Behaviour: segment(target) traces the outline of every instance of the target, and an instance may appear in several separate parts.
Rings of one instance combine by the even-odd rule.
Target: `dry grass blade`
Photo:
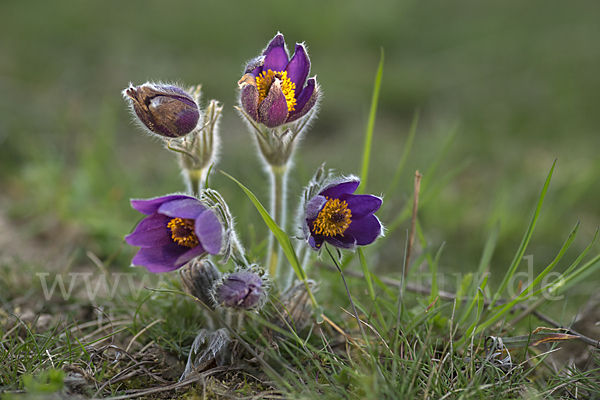
[[[131,340],[125,351],[128,352],[129,352],[130,349],[135,340],[145,332],[151,327],[156,324],[160,322],[164,322],[166,320],[162,319],[159,319],[154,321],[147,326],[145,327],[136,334]]]
[[[182,388],[196,382],[201,381],[214,374],[233,369],[226,367],[217,367],[202,373],[191,375],[183,381],[162,386],[155,387],[147,389],[125,391],[126,393],[120,396],[108,397],[104,399],[111,400],[122,400],[146,396],[151,394],[163,392]]]
[[[414,189],[414,193],[412,214],[410,231],[408,247],[406,253],[406,264],[407,268],[405,269],[404,274],[407,273],[413,246],[415,238],[417,216],[418,206],[419,201],[420,187],[422,175],[421,175],[418,170],[415,172]]]

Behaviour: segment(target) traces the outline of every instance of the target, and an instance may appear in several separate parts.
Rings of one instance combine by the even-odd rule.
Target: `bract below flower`
[[[224,247],[227,240],[221,222],[214,212],[208,208],[196,198],[184,195],[169,195],[145,200],[131,200],[132,207],[147,216],[138,224],[133,233],[124,237],[128,244],[141,248],[131,261],[133,265],[146,267],[149,271],[154,273],[171,271],[181,267],[193,259],[206,253],[214,255],[219,254]]]
[[[247,66],[244,74],[238,83],[240,90],[240,103],[242,108],[253,120],[270,128],[274,128],[297,120],[307,114],[316,105],[319,95],[319,87],[314,77],[307,79],[310,69],[310,62],[304,44],[295,44],[295,53],[289,58],[283,35],[279,33],[269,44],[262,55],[252,60]]]
[[[336,247],[348,249],[372,243],[382,234],[383,230],[381,223],[374,214],[380,207],[383,199],[372,195],[353,195],[360,183],[359,178],[351,177],[337,180],[327,185],[315,196],[308,200],[305,206],[305,213],[303,227],[304,236],[310,246],[316,250],[320,249],[324,241]]]

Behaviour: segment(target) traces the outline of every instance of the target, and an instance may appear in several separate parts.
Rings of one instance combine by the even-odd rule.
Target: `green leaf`
[[[592,241],[588,246],[572,265],[562,275],[567,277],[563,279],[558,279],[558,282],[554,282],[550,285],[549,294],[553,296],[559,296],[574,285],[597,270],[600,266],[600,255],[598,255],[578,269],[572,272],[578,265],[592,247],[598,235],[598,228]]]
[[[437,297],[439,292],[437,276],[437,271],[440,257],[443,249],[445,245],[445,242],[443,242],[438,251],[433,261],[430,265],[430,271],[432,275],[432,280],[430,297],[429,299],[430,303],[434,302]]]
[[[580,223],[578,221],[553,262],[551,263],[524,289],[512,300],[500,308],[499,310],[483,323],[479,326],[476,333],[480,332],[494,324],[494,323],[508,314],[518,302],[522,302],[530,298],[534,295],[533,289],[547,274],[553,270],[572,243],[576,237]]]
[[[556,163],[555,159],[544,185],[543,189],[533,216],[519,247],[513,259],[509,268],[506,273],[500,286],[492,298],[488,309],[492,309],[494,305],[506,288],[509,282],[515,273],[518,266],[522,259],[532,235],[540,213],[550,182]]]
[[[486,275],[483,280],[482,284],[478,288],[477,296],[475,296],[472,302],[471,302],[467,311],[465,314],[467,316],[470,314],[473,307],[477,302],[477,313],[475,321],[472,323],[466,331],[466,334],[460,340],[455,343],[456,348],[462,347],[466,341],[470,341],[475,330],[481,318],[481,317],[485,303],[485,298],[484,291],[487,285],[489,275]],[[462,319],[459,323],[460,324],[464,323]],[[467,319],[464,316],[463,319]]]
[[[361,177],[361,183],[357,193],[364,193],[367,186],[372,141],[377,108],[380,89],[382,79],[382,75],[384,59],[384,52],[382,47],[381,51],[381,55],[378,70],[376,76],[372,97],[370,110],[367,128],[365,136]]]
[[[358,251],[359,258],[363,272],[367,285],[368,291],[372,301],[376,300],[375,299],[375,295],[371,278],[371,275],[368,268],[364,255],[361,248],[359,246]]]
[[[392,195],[401,177],[404,167],[412,146],[416,134],[419,118],[419,111],[416,111],[412,122],[408,137],[406,141],[402,155],[400,159],[395,173],[385,193],[389,195]]]

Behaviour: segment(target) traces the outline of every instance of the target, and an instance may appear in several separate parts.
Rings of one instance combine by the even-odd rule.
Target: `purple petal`
[[[157,211],[163,203],[174,200],[177,200],[189,198],[194,198],[189,196],[183,195],[170,195],[166,196],[158,197],[150,199],[131,199],[131,206],[136,210],[144,214],[149,215]]]
[[[382,203],[382,199],[376,196],[370,195],[348,195],[345,200],[351,212],[353,220],[362,218],[366,216],[371,215],[377,211],[381,207]]]
[[[286,68],[288,78],[294,83],[297,91],[296,94],[296,98],[298,98],[298,91],[302,90],[310,69],[310,62],[304,48],[303,44],[296,44],[295,48],[295,52],[292,58],[289,62]]]
[[[357,243],[356,239],[350,235],[346,234],[343,236],[339,235],[331,236],[327,236],[323,239],[334,246],[339,248],[350,249],[354,247]]]
[[[256,77],[257,76],[262,72],[262,68],[264,64],[265,57],[264,56],[260,56],[251,60],[247,65],[245,70],[245,74],[252,74]]]
[[[166,246],[143,248],[133,257],[132,264],[138,266],[143,266],[153,273],[168,272],[176,269],[180,266],[175,266],[175,261],[184,253],[189,249],[187,247],[178,245],[172,242]]]
[[[246,308],[252,308],[258,305],[265,296],[265,293],[262,288],[263,284],[262,279],[256,274],[250,271],[240,271],[230,274],[216,290],[217,302],[222,305],[235,308],[239,307]]]
[[[312,248],[316,250],[320,249],[324,240],[323,236],[319,236],[315,237],[311,236],[308,239],[308,243]]]
[[[223,238],[223,231],[221,223],[213,211],[208,210],[198,216],[195,221],[195,232],[202,246],[209,254],[216,255],[221,251]]]
[[[201,245],[199,245],[195,247],[188,250],[177,258],[174,263],[175,267],[178,268],[184,265],[191,260],[205,253],[205,251]],[[182,247],[184,246],[179,246]]]
[[[269,43],[267,48],[263,54],[265,55],[263,70],[266,71],[270,70],[279,72],[283,71],[286,67],[288,63],[288,57],[287,52],[285,48],[285,43],[283,35],[279,34]]]
[[[326,197],[318,195],[308,201],[306,205],[306,210],[305,215],[307,220],[314,220],[318,215],[321,210],[327,201]]]
[[[250,287],[249,292],[245,299],[244,300],[241,304],[242,307],[245,308],[249,309],[254,307],[258,305],[263,297],[264,297],[264,293],[261,289],[260,287]]]
[[[172,242],[169,229],[166,227],[171,218],[155,212],[141,221],[137,226],[133,232],[124,238],[129,245],[143,247],[151,247],[162,246]]]
[[[332,183],[324,190],[319,193],[322,197],[323,196],[330,198],[338,198],[344,194],[352,194],[358,187],[361,181],[357,179],[341,179]]]
[[[248,83],[244,84],[240,92],[240,103],[244,111],[255,121],[257,120],[258,116],[257,112],[259,96],[259,93],[255,81],[254,84]]]
[[[197,107],[196,108],[186,107],[180,107],[181,111],[177,113],[173,121],[174,130],[172,130],[180,135],[178,136],[183,136],[195,129],[198,124],[200,113]]]
[[[194,198],[188,198],[186,199],[175,200],[163,203],[159,208],[158,212],[173,218],[191,219],[195,219],[202,213],[208,209],[198,200]]]
[[[316,86],[316,82],[314,78],[310,78],[307,82],[306,86],[297,98],[297,103],[296,103],[294,111],[290,112],[287,122],[292,122],[304,116],[314,107],[317,102],[320,92],[320,88]]]
[[[382,233],[382,228],[381,224],[376,216],[370,215],[365,218],[359,219],[353,219],[351,223],[344,233],[345,236],[353,236],[356,240],[356,245],[366,245],[374,242]]]
[[[280,82],[277,78],[271,86],[268,95],[260,104],[258,110],[258,120],[269,128],[273,128],[281,125],[286,121],[288,114],[288,105],[284,94],[281,88]]]

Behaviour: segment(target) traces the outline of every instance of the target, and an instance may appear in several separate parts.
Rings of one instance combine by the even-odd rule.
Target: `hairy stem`
[[[270,212],[273,219],[280,228],[285,231],[286,217],[286,189],[288,168],[286,164],[282,166],[270,165],[271,185],[271,203]],[[267,264],[269,272],[272,276],[279,280],[286,276],[289,271],[281,271],[280,267],[283,254],[281,248],[275,251],[276,239],[272,233],[269,238],[267,253]]]
[[[188,169],[183,170],[188,192],[192,194],[193,196],[198,197],[200,194],[200,192],[204,185],[204,175],[205,169],[196,169],[192,170]]]

